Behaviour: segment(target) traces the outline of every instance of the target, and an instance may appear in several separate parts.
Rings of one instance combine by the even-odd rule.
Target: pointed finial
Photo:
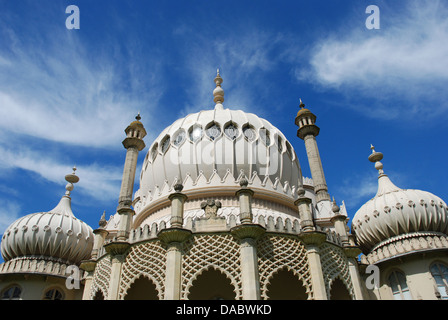
[[[334,213],[338,213],[340,211],[340,207],[337,204],[334,197],[333,196],[332,210]]]
[[[140,121],[141,120],[140,111],[138,111],[138,113],[136,117],[134,118],[138,121]]]
[[[214,80],[216,87],[213,92],[214,100],[215,104],[216,102],[215,109],[223,109],[223,105],[222,104],[224,101],[224,91],[221,86],[223,80],[220,75],[219,70],[218,68],[217,70],[217,74]]]
[[[299,101],[300,99],[300,105],[299,106],[300,108],[304,108],[305,106],[305,105],[300,97]]]
[[[105,218],[106,211],[104,211],[102,215],[100,220],[99,221],[99,225],[102,229],[103,228],[107,225],[107,222]]]

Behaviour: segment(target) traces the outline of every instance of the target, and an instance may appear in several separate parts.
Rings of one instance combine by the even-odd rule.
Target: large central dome
[[[266,120],[255,115],[238,110],[225,109],[222,104],[224,100],[224,93],[221,87],[222,80],[219,74],[215,79],[217,86],[213,93],[216,105],[213,109],[191,114],[179,119],[162,131],[150,147],[144,161],[140,177],[140,188],[135,195],[134,206],[137,214],[147,209],[173,192],[174,185],[180,183],[184,186],[183,192],[190,197],[196,194],[233,194],[239,187],[239,181],[245,177],[254,191],[274,199],[282,199],[293,204],[298,186],[302,184],[302,177],[299,163],[293,148],[281,131]]]

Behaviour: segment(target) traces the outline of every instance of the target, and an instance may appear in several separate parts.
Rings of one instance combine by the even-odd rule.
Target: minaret
[[[138,114],[135,121],[134,121],[125,129],[126,137],[122,142],[125,149],[127,150],[119,198],[119,203],[116,211],[121,215],[121,218],[117,238],[120,241],[125,241],[127,238],[131,227],[132,219],[134,212],[131,207],[132,201],[133,189],[139,151],[143,150],[145,146],[143,139],[146,135],[146,131],[143,125],[140,121],[140,114]]]
[[[324,200],[331,201],[328,190],[320,157],[316,140],[316,136],[319,134],[320,128],[315,125],[316,117],[310,110],[306,109],[304,103],[300,99],[300,109],[295,119],[295,123],[299,128],[297,132],[298,137],[304,140],[311,173],[314,184],[314,189],[316,196],[316,201],[317,203]]]

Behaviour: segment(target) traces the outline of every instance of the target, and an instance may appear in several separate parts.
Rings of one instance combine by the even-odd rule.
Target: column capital
[[[346,222],[347,218],[348,217],[342,214],[337,214],[333,216],[332,216],[330,220],[334,225],[335,220],[336,221],[342,221],[344,223]]]
[[[95,235],[98,234],[105,237],[109,234],[109,231],[105,230],[107,229],[102,228],[98,228],[94,230],[93,231],[93,232]]]
[[[247,238],[255,239],[256,240],[266,232],[265,228],[258,224],[242,224],[234,227],[230,230],[232,235],[236,238],[240,240]]]
[[[95,270],[97,262],[96,260],[82,260],[80,266],[81,269],[86,271],[87,272],[91,272]]]
[[[179,192],[173,192],[175,193],[171,193],[168,197],[169,200],[172,201],[176,199],[178,199],[182,201],[183,202],[184,202],[188,199],[187,195],[184,194]]]
[[[300,240],[301,240],[307,245],[319,246],[326,241],[326,235],[324,232],[318,231],[307,231],[300,233],[298,236]]]
[[[120,203],[117,208],[117,213],[120,215],[130,214],[132,217],[135,213],[135,212],[131,207],[126,204],[124,204]]]
[[[104,245],[104,247],[107,253],[111,254],[113,256],[125,255],[127,251],[130,247],[130,243],[129,243],[125,241],[114,241]]]
[[[173,242],[181,243],[185,241],[192,236],[192,231],[187,229],[179,228],[166,228],[168,229],[164,229],[160,230],[157,236],[163,243],[168,244],[175,243]]]
[[[348,245],[349,246],[344,246],[343,249],[346,256],[350,258],[355,258],[362,252],[360,248],[358,246],[354,246]]]
[[[242,188],[238,190],[235,193],[235,194],[238,198],[240,195],[248,195],[252,196],[254,195],[254,191],[248,188]]]

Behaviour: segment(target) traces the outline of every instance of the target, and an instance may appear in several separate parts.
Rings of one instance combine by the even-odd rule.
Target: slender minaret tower
[[[126,137],[123,141],[123,147],[127,150],[119,198],[119,203],[117,209],[117,211],[121,216],[119,228],[117,235],[117,239],[122,241],[126,240],[130,230],[132,221],[132,217],[134,213],[133,209],[131,208],[134,183],[138,157],[138,153],[146,147],[143,138],[147,135],[143,125],[140,121],[140,114],[138,114],[135,121],[134,121],[125,129]]]
[[[316,140],[316,136],[319,134],[320,128],[315,125],[316,117],[310,110],[306,109],[304,104],[300,98],[300,109],[295,119],[295,123],[299,128],[297,132],[298,137],[304,140],[311,173],[314,184],[314,189],[316,196],[316,202],[318,203],[324,200],[331,201],[330,195],[328,194],[328,190],[320,157]]]

